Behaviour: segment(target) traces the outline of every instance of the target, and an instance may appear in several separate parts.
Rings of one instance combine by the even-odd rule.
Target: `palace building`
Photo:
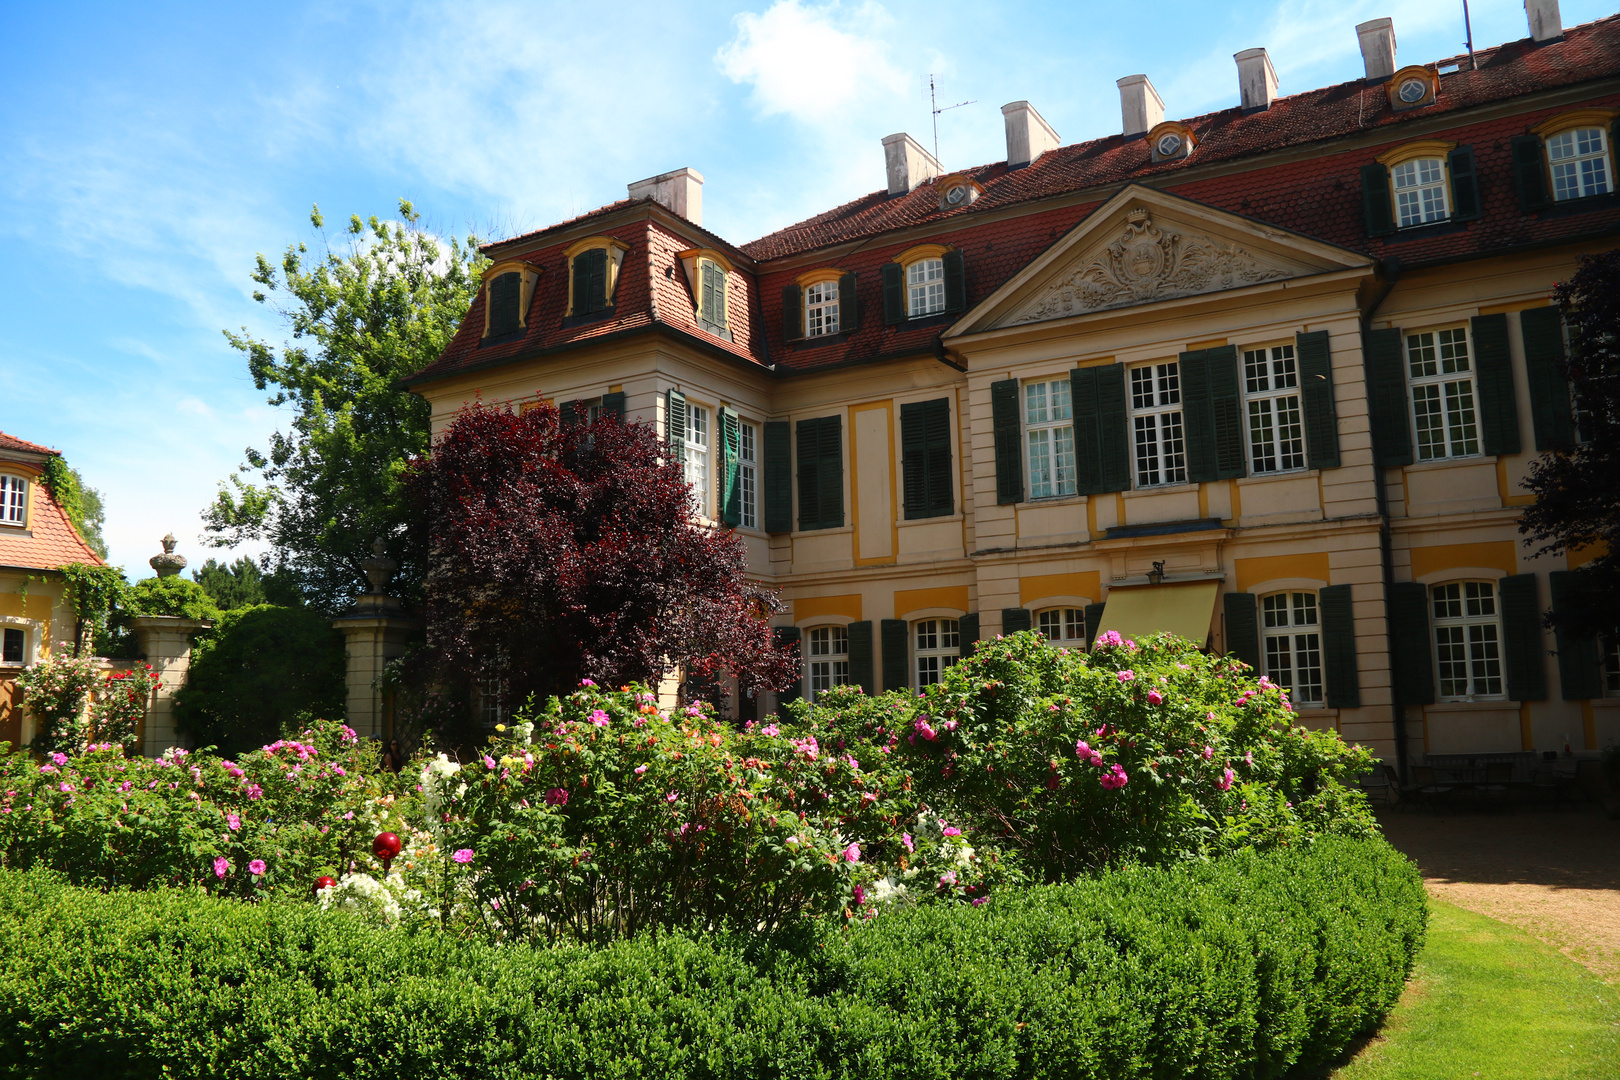
[[[1028,101],[1004,106],[1007,159],[949,174],[909,135],[884,138],[885,188],[744,245],[702,228],[703,177],[687,168],[629,185],[628,198],[552,227],[489,245],[484,288],[449,348],[407,384],[431,402],[436,431],[469,401],[554,401],[574,423],[608,412],[657,424],[691,481],[698,513],[744,538],[753,572],[782,591],[781,633],[802,643],[804,696],[847,681],[875,691],[926,685],[977,640],[1035,627],[1057,646],[1084,647],[1099,631],[1172,631],[1240,657],[1290,690],[1305,723],[1335,729],[1403,766],[1426,755],[1596,749],[1620,738],[1620,660],[1594,640],[1563,640],[1542,627],[1582,558],[1532,558],[1516,529],[1528,465],[1580,436],[1559,364],[1565,338],[1549,292],[1587,254],[1620,245],[1615,142],[1620,133],[1620,16],[1565,30],[1551,0],[1527,0],[1530,37],[1429,64],[1399,62],[1390,19],[1358,25],[1365,78],[1283,97],[1264,48],[1236,54],[1240,106],[1173,120],[1146,75],[1120,78],[1122,129],[1110,137],[1066,146]]]

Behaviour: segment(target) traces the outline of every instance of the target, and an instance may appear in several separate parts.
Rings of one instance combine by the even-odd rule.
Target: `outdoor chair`
[[[1477,788],[1479,797],[1489,805],[1506,806],[1511,796],[1511,785],[1513,770],[1513,762],[1487,762],[1485,769],[1485,782]]]
[[[1403,791],[1397,770],[1388,763],[1381,763],[1380,769],[1383,776],[1387,803],[1404,808],[1409,805],[1403,798]]]
[[[1449,800],[1454,788],[1450,785],[1443,785],[1437,782],[1435,767],[1430,766],[1412,766],[1411,771],[1414,784],[1413,793],[1421,805],[1437,807]]]

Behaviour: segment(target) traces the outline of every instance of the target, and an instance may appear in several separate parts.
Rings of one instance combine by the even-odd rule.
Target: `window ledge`
[[[909,525],[930,524],[945,524],[963,521],[964,515],[960,512],[947,515],[938,515],[923,517],[907,518],[903,514],[895,519],[895,526],[902,527]]]
[[[832,535],[843,533],[853,534],[854,530],[853,525],[846,525],[840,527],[819,529],[803,529],[791,531],[792,538]]]
[[[1446,700],[1424,707],[1425,711],[1439,713],[1452,713],[1482,711],[1518,712],[1521,703],[1503,698],[1479,698],[1473,701],[1459,700]]]
[[[1464,232],[1475,219],[1460,221],[1449,220],[1434,222],[1400,229],[1383,237],[1386,244],[1420,240],[1457,233]]]
[[[1460,457],[1455,457],[1416,462],[1402,467],[1408,471],[1427,471],[1459,466],[1487,463],[1496,460],[1493,455],[1478,454]]]
[[[854,328],[830,334],[807,336],[792,339],[786,343],[797,351],[818,348],[845,343],[854,332]]]
[[[1612,208],[1620,199],[1620,195],[1612,192],[1603,194],[1560,201],[1538,212],[1537,217],[1544,219],[1600,211]]]
[[[959,313],[955,312],[945,311],[914,317],[910,316],[902,323],[894,324],[894,329],[912,329],[940,325],[949,325]]]
[[[1293,480],[1320,477],[1321,469],[1305,468],[1301,469],[1284,470],[1254,474],[1236,479],[1235,483],[1240,487],[1276,480]]]
[[[8,523],[0,523],[0,536],[31,539],[33,535],[32,531],[25,526]]]
[[[1138,488],[1133,488],[1120,493],[1127,499],[1157,495],[1196,492],[1200,489],[1200,482],[1185,482],[1184,483],[1164,484]]]
[[[582,315],[575,315],[565,316],[560,323],[561,328],[566,329],[610,320],[615,316],[616,310],[612,305],[600,311]]]
[[[1084,506],[1091,497],[1086,495],[1062,495],[1056,496],[1027,499],[1011,505],[1018,509],[1067,505]]]

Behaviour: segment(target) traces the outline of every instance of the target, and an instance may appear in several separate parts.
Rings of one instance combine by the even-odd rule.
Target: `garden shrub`
[[[1004,890],[981,907],[958,904],[889,909],[872,921],[825,921],[783,935],[659,933],[592,947],[511,948],[429,929],[384,931],[359,918],[278,900],[250,906],[183,889],[109,893],[72,887],[48,871],[0,872],[0,1071],[24,1078],[62,1075],[260,1077],[621,1077],[718,1078],[1109,1077],[1271,1078],[1327,1061],[1392,1007],[1422,941],[1426,907],[1417,870],[1382,841],[1324,837],[1294,847],[1163,868],[1132,867],[1064,885]]]

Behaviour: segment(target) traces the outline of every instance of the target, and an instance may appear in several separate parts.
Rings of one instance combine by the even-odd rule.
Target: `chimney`
[[[1252,48],[1233,55],[1239,72],[1241,107],[1245,110],[1265,110],[1277,96],[1278,78],[1265,48]]]
[[[927,180],[944,172],[938,160],[907,134],[897,133],[883,138],[887,176],[887,189],[889,196],[908,193]]]
[[[1538,43],[1560,40],[1563,36],[1558,0],[1525,0],[1524,6],[1526,11],[1531,38]]]
[[[1128,138],[1147,132],[1164,120],[1164,108],[1162,100],[1145,74],[1135,74],[1116,81],[1120,91],[1123,126],[1123,134]]]
[[[1043,153],[1060,145],[1060,137],[1028,101],[1017,101],[1001,107],[1005,123],[1008,167],[1015,168],[1034,162]]]
[[[649,197],[672,212],[696,225],[702,225],[702,186],[705,179],[692,168],[684,168],[628,184],[628,198],[637,199]]]
[[[1364,60],[1366,78],[1370,80],[1386,80],[1395,73],[1396,44],[1392,19],[1386,17],[1369,21],[1356,26],[1360,47]]]

